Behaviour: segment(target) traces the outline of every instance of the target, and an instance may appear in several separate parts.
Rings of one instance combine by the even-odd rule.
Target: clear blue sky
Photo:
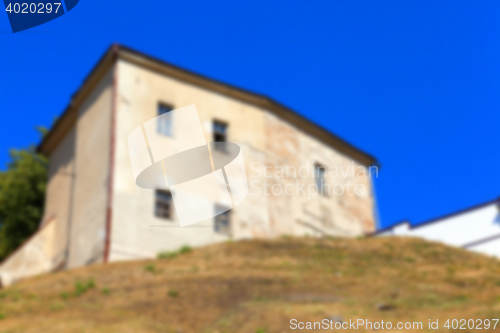
[[[383,227],[405,218],[417,223],[500,196],[500,1],[325,1],[321,2],[301,1],[198,2],[182,1],[107,1],[81,0],[72,11],[53,21],[23,32],[12,35],[6,14],[0,14],[0,108],[2,117],[0,135],[0,166],[4,168],[10,147],[24,147],[40,140],[35,125],[49,126],[64,109],[86,75],[111,43],[117,42],[210,77],[270,96],[325,127],[362,149],[376,156],[382,165],[376,184],[376,193]]]

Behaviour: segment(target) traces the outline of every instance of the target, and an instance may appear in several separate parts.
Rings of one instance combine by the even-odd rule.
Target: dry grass
[[[408,238],[374,238],[353,240],[297,238],[284,238],[279,240],[234,242],[209,246],[162,259],[94,266],[46,275],[23,281],[13,287],[0,291],[0,333],[27,332],[148,332],[267,333],[290,332],[290,319],[295,318],[299,321],[320,321],[325,318],[366,319],[373,321],[423,321],[425,332],[429,319],[440,321],[440,331],[448,331],[441,326],[446,319],[500,318],[500,262],[494,259],[441,245]]]

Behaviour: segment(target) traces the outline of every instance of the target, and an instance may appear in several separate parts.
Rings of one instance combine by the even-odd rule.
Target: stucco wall
[[[72,209],[72,189],[74,185],[74,169],[75,165],[74,161],[75,145],[75,128],[72,128],[58,146],[52,153],[49,160],[48,181],[45,204],[44,217],[42,220],[54,224],[54,239],[48,240],[53,244],[55,257],[53,259],[56,267],[65,260],[67,246],[68,232],[68,223]]]
[[[498,258],[500,258],[500,237],[497,237],[497,238],[490,240],[468,247],[469,250]]]
[[[307,135],[271,114],[266,112],[266,166],[270,167],[266,173],[274,176],[268,179],[273,185],[269,186],[269,200],[270,222],[275,235],[286,233],[297,235],[305,235],[357,236],[374,229],[373,202],[371,185],[366,168],[312,137]],[[327,195],[316,194],[314,175],[314,164],[324,165],[326,172],[325,184],[331,189]],[[291,195],[280,193],[281,189],[285,190],[288,184]],[[354,189],[357,184],[363,185],[356,192]],[[274,184],[280,184],[274,189]],[[251,182],[253,178],[250,172]]]
[[[53,242],[57,225],[56,220],[51,220],[25,243],[5,260],[0,267],[0,286],[7,286],[20,279],[51,271],[54,267],[53,259],[57,253],[56,244]]]
[[[272,237],[284,234],[319,234],[355,236],[374,229],[373,202],[370,180],[347,176],[341,179],[328,179],[327,183],[344,182],[348,179],[366,186],[366,193],[362,195],[332,195],[325,197],[318,195],[264,195],[264,182],[314,184],[312,165],[316,162],[329,166],[333,164],[362,167],[338,152],[283,121],[267,111],[228,97],[136,66],[121,60],[118,64],[116,123],[116,148],[113,191],[113,212],[111,242],[111,260],[117,260],[156,255],[158,251],[176,249],[186,243],[195,246],[227,239],[213,231],[210,221],[185,228],[180,228],[177,221],[166,221],[154,217],[154,191],[139,188],[135,184],[131,169],[127,141],[128,135],[133,129],[157,115],[158,102],[170,103],[175,109],[195,103],[208,141],[212,141],[211,125],[214,119],[229,123],[229,141],[239,144],[242,149],[249,181],[253,181],[254,188],[245,201],[232,210],[233,235],[235,239],[258,237]],[[263,173],[264,167],[293,165],[309,168],[307,177],[296,179],[292,177],[280,177],[266,178]],[[262,190],[258,195],[256,188]]]
[[[76,139],[75,143],[76,151],[74,172],[75,176],[72,210],[72,215],[69,221],[69,232],[71,237],[68,267],[74,267],[102,261],[104,248],[107,196],[108,198],[108,186],[110,151],[110,138],[112,99],[112,73],[110,70],[78,109],[78,118],[76,126]]]
[[[48,175],[48,181],[43,222],[39,231],[3,263],[0,268],[0,275],[4,285],[19,279],[50,271],[62,267],[76,267],[101,261],[103,256],[106,207],[108,189],[111,106],[112,96],[112,77],[110,71],[100,82],[78,109],[77,122],[65,135],[50,155]],[[70,239],[68,252],[68,237]]]

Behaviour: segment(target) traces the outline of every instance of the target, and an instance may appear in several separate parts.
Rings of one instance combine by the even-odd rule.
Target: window
[[[162,116],[158,118],[157,119],[157,132],[164,135],[168,136],[172,136],[172,114],[169,112],[173,110],[174,109],[170,106],[165,104],[159,104],[158,109],[158,116]]]
[[[314,169],[315,181],[318,191],[321,195],[325,195],[329,194],[325,190],[326,184],[325,179],[326,169],[325,167],[318,164],[315,164]]]
[[[227,140],[227,124],[219,121],[214,121],[213,124],[213,141],[216,142],[226,142]]]
[[[173,219],[173,202],[171,193],[169,191],[161,190],[156,190],[155,195],[155,215],[158,217],[171,220]]]
[[[227,124],[219,121],[214,121],[213,124],[213,141],[217,143],[218,142],[227,142]],[[226,145],[223,144],[219,145],[215,144],[214,147],[217,151],[225,152]]]
[[[216,205],[215,209],[215,213],[220,215],[216,215],[214,228],[215,232],[222,234],[229,235],[230,235],[230,229],[231,224],[230,215],[230,210],[224,211],[226,212],[221,213],[219,213],[227,208],[225,207]]]

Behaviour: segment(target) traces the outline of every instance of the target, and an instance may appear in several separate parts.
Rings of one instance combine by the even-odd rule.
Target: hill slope
[[[339,321],[355,320],[359,318],[375,321],[421,321],[425,332],[429,321],[439,319],[440,331],[449,331],[442,327],[447,319],[500,318],[500,262],[494,259],[441,245],[410,238],[373,238],[352,240],[296,238],[269,241],[250,241],[219,244],[181,253],[165,255],[164,259],[131,262],[94,266],[46,275],[23,281],[12,287],[0,291],[0,332],[184,332],[235,332],[254,333],[291,332],[290,320],[294,318],[299,322],[318,321],[328,318]],[[370,331],[362,327],[359,332]]]

